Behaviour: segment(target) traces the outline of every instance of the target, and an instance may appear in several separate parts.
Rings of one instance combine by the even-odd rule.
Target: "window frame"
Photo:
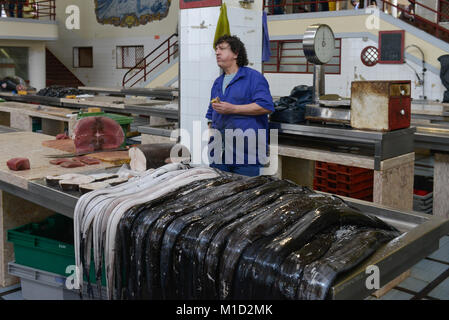
[[[124,69],[128,70],[136,68],[137,69],[141,69],[145,68],[144,63],[143,63],[141,67],[136,67],[139,60],[137,60],[137,52],[135,49],[135,62],[133,66],[131,67],[126,67],[124,61],[124,49],[135,48],[141,48],[143,57],[140,60],[140,61],[145,58],[145,54],[144,45],[117,45],[116,48],[116,69]],[[121,64],[119,67],[118,62],[118,53],[119,49],[121,52]]]
[[[73,68],[93,68],[93,47],[91,46],[85,46],[81,47],[73,47],[72,56],[72,64]],[[90,49],[91,55],[91,64],[89,65],[85,65],[81,66],[80,53],[80,49]],[[78,65],[75,64],[75,53],[76,49],[78,52]]]

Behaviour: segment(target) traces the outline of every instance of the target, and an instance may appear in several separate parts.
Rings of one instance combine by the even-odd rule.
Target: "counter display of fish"
[[[74,218],[75,252],[78,279],[84,279],[94,263],[96,284],[89,283],[86,292],[101,291],[101,281],[104,271],[106,280],[106,299],[325,299],[337,276],[355,268],[384,244],[400,235],[399,231],[376,217],[365,214],[351,207],[338,197],[320,194],[286,180],[265,176],[251,178],[230,174],[206,167],[192,168],[184,164],[169,164],[155,170],[147,171],[142,175],[117,186],[92,191],[82,196],[76,205]],[[89,258],[93,250],[93,261]]]

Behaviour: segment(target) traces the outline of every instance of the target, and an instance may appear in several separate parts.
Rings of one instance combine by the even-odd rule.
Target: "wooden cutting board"
[[[45,156],[50,154],[59,155],[66,153],[66,152],[46,147],[41,144],[45,141],[55,138],[52,136],[30,132],[13,132],[9,133],[4,133],[0,134],[0,180],[16,186],[27,191],[29,181],[42,178],[51,175],[60,175],[68,173],[80,173],[114,167],[114,165],[106,162],[102,162],[98,165],[88,166],[77,168],[64,168],[59,166],[53,165],[49,163],[50,159]],[[23,171],[12,171],[7,166],[7,161],[19,157],[30,159],[31,169]]]
[[[109,152],[104,152],[94,153],[87,156],[89,156],[100,160],[106,162],[111,163],[115,165],[119,165],[126,164],[130,162],[130,157],[129,159],[128,151],[111,151]],[[76,153],[75,145],[73,140],[69,139],[63,140],[53,140],[43,141],[42,144],[45,147],[51,148],[67,152],[68,153]]]
[[[112,151],[110,152],[105,152],[90,154],[89,156],[115,165],[119,165],[126,164],[130,163],[130,158],[128,154],[128,151]]]
[[[51,148],[67,152],[68,153],[75,153],[76,151],[74,143],[74,141],[70,139],[66,139],[64,140],[51,140],[43,141],[42,144],[45,147]]]

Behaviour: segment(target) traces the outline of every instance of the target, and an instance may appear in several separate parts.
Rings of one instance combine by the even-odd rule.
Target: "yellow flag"
[[[224,35],[230,35],[230,30],[229,23],[227,15],[227,10],[226,5],[227,4],[223,3],[220,9],[220,14],[219,19],[217,23],[217,27],[216,29],[215,36],[213,44],[213,48],[215,51],[215,47],[214,45],[219,38]]]

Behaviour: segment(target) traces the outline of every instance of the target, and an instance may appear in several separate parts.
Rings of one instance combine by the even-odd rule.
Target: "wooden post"
[[[398,164],[392,167],[386,168],[382,170],[374,172],[373,202],[376,203],[392,207],[398,209],[409,210],[413,210],[413,194],[414,172],[414,160]]]
[[[433,205],[433,215],[438,216],[444,218],[449,218],[449,187],[448,189],[449,181],[449,154],[435,153],[434,172],[434,189],[433,198],[434,196]]]
[[[32,131],[32,117],[27,114],[25,114],[22,112],[11,112],[10,115],[10,126],[13,128],[19,129],[25,131]]]
[[[281,159],[279,160],[280,164],[282,160],[282,178],[295,182],[299,185],[308,187],[313,189],[314,170],[315,166],[315,161],[308,160],[289,157],[280,157]]]

